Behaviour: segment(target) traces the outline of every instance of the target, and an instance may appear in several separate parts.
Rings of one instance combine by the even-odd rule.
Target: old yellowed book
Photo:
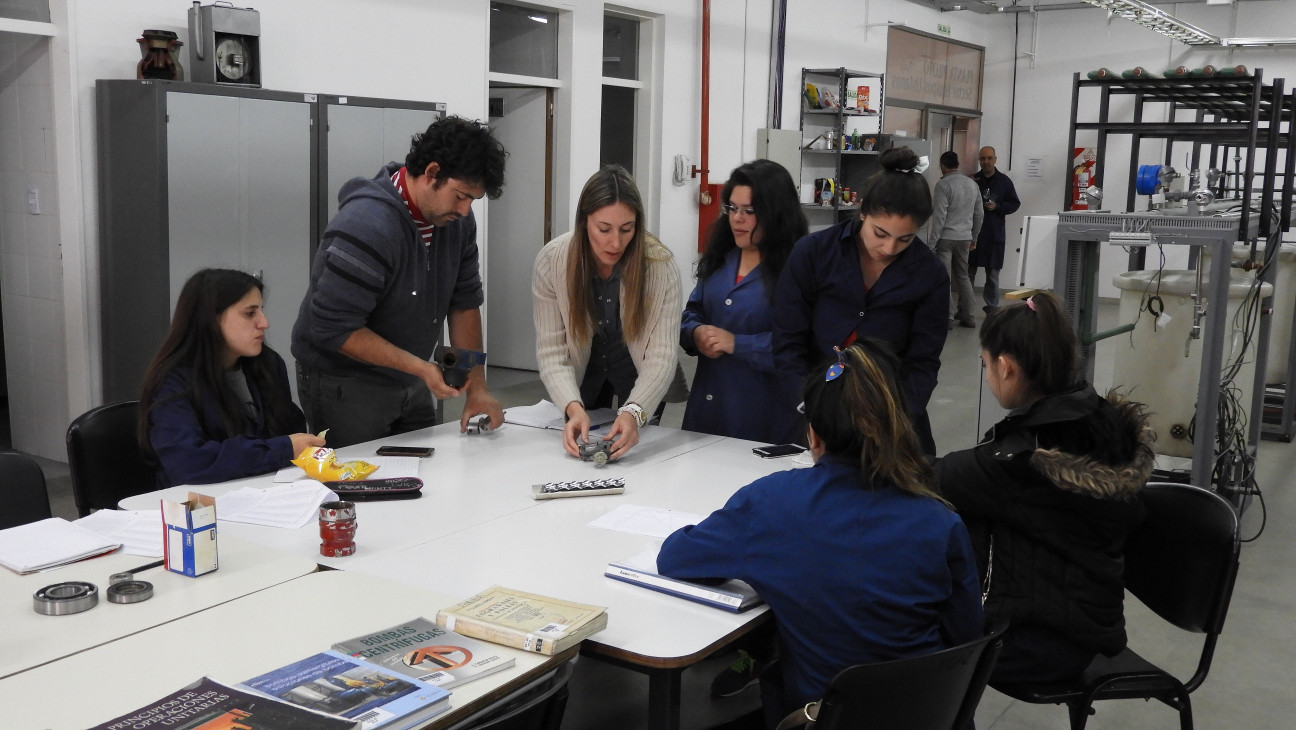
[[[439,611],[436,617],[436,624],[460,634],[545,655],[552,655],[563,651],[606,627],[607,619],[606,608],[572,602],[496,586],[493,586],[459,603]]]

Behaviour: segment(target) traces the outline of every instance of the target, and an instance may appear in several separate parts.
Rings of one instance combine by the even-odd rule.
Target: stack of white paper
[[[565,419],[561,410],[551,402],[543,399],[533,406],[518,406],[505,409],[505,422],[529,427],[562,430],[565,424]],[[592,429],[614,422],[618,412],[610,407],[588,411]]]
[[[591,527],[643,535],[663,539],[682,527],[698,524],[705,516],[687,512],[627,504],[623,504],[587,524]]]
[[[114,551],[121,547],[121,543],[110,541],[86,529],[61,518],[50,518],[0,531],[0,565],[20,574],[31,573]]]
[[[318,519],[318,508],[321,503],[338,499],[337,495],[318,481],[305,479],[290,484],[276,485],[266,489],[247,487],[216,497],[217,520],[229,521],[292,529],[298,529]]]
[[[73,523],[97,534],[110,541],[121,542],[123,554],[151,557],[163,557],[163,527],[160,509],[146,511],[112,510],[105,509],[96,512]]]

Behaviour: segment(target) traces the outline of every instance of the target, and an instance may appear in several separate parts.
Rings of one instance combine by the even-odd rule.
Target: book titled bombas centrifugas
[[[494,645],[450,631],[423,617],[419,617],[385,629],[333,644],[333,650],[362,659],[396,673],[444,688],[449,688],[513,666],[514,658],[502,655]]]

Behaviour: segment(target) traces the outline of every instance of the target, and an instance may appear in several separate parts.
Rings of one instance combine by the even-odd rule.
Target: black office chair
[[[1210,668],[1216,642],[1221,633],[1239,567],[1240,541],[1237,515],[1228,501],[1211,491],[1183,484],[1149,483],[1141,493],[1148,512],[1145,522],[1131,537],[1125,549],[1125,588],[1159,616],[1185,631],[1206,634],[1197,668],[1191,678],[1184,683],[1127,648],[1114,658],[1099,657],[1076,682],[1033,685],[992,685],[995,689],[1017,700],[1034,703],[1067,704],[1072,730],[1083,730],[1097,700],[1142,698],[1158,700],[1178,710],[1182,730],[1193,729],[1189,694],[1202,684]]]
[[[0,530],[50,518],[52,513],[43,472],[35,460],[24,454],[12,451],[0,451],[0,473],[4,486],[0,494],[0,499],[4,499],[4,507],[0,512]]]
[[[845,730],[866,727],[872,730],[952,730],[965,727],[973,717],[1002,645],[1003,627],[996,627],[985,636],[968,643],[919,657],[852,666],[842,671],[832,680],[819,706],[815,730]]]
[[[569,693],[567,687],[573,672],[573,664],[569,661],[560,666],[544,681],[520,697],[493,711],[479,721],[462,726],[466,730],[559,730],[564,715]]]
[[[79,516],[86,516],[96,509],[116,509],[120,500],[155,489],[155,470],[141,454],[136,438],[139,401],[125,401],[92,409],[75,419],[68,428],[66,440],[75,501]]]

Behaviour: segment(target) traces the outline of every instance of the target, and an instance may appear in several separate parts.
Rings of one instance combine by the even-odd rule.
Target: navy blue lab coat
[[[857,461],[825,454],[813,468],[792,469],[764,477],[738,490],[722,508],[697,525],[680,529],[665,539],[656,562],[660,574],[683,579],[736,578],[751,584],[775,614],[781,649],[785,706],[782,712],[821,697],[833,675],[848,666],[923,655],[982,636],[980,589],[971,540],[961,518],[937,499],[909,494],[885,483],[870,483]]]
[[[862,221],[856,218],[806,236],[797,243],[781,276],[775,296],[773,340],[775,366],[785,375],[787,394],[794,404],[800,401],[804,378],[853,333],[886,342],[901,359],[908,410],[925,453],[936,454],[926,409],[937,382],[941,354],[948,330],[950,280],[943,264],[918,237],[885,268],[871,290],[865,290],[859,256],[858,235]]]
[[[804,420],[783,395],[784,387],[774,366],[772,351],[772,315],[761,265],[750,271],[740,283],[735,283],[741,252],[736,247],[726,257],[722,266],[696,285],[682,314],[681,345],[687,353],[698,357],[696,373],[682,425],[683,429],[771,443],[785,443],[799,440],[804,430]],[[734,352],[715,359],[699,355],[693,339],[694,330],[705,323],[735,333]]]
[[[269,436],[262,395],[254,382],[249,378],[248,386],[258,410],[258,421],[244,433],[229,437],[224,436],[219,407],[214,401],[203,402],[200,413],[190,399],[188,372],[177,368],[168,374],[153,401],[154,406],[150,413],[149,439],[158,459],[157,487],[161,489],[180,484],[210,484],[270,472],[290,465],[293,455],[290,435]],[[268,351],[272,358],[276,384],[285,394],[290,392],[285,363],[277,353]],[[304,414],[292,403],[293,423],[289,424],[290,433],[305,433],[306,425]]]
[[[976,247],[969,254],[969,269],[980,267],[992,269],[1001,269],[1004,261],[1006,236],[1006,217],[1017,211],[1021,204],[1013,183],[1004,173],[997,171],[994,175],[987,177],[979,171],[971,177],[982,191],[983,202],[987,197],[996,203],[996,210],[986,210],[983,225],[978,238]]]

